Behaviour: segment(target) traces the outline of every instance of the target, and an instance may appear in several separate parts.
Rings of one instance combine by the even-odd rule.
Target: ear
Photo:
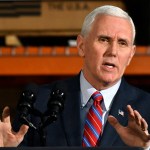
[[[134,55],[136,50],[136,46],[134,45],[133,44],[130,56],[128,61],[127,66],[129,65]]]
[[[77,47],[79,56],[84,57],[85,56],[84,49],[84,37],[82,35],[78,35],[77,38]]]

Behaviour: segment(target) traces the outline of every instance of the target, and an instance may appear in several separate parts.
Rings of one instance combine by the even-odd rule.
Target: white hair
[[[114,6],[108,5],[104,5],[106,6],[101,6],[95,9],[86,16],[84,21],[83,24],[81,31],[81,33],[84,37],[85,36],[89,33],[91,26],[95,19],[97,15],[103,14],[119,17],[124,18],[128,20],[131,24],[133,32],[133,43],[135,39],[136,30],[135,32],[135,26],[132,19],[128,14],[128,13],[121,9],[121,8]]]

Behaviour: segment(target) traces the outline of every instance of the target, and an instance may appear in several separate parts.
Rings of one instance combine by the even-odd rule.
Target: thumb
[[[110,115],[109,117],[108,115],[108,121],[111,125],[113,127],[117,130],[119,130],[122,126],[115,117]]]
[[[16,136],[18,140],[18,141],[22,141],[24,137],[24,136],[27,132],[29,128],[27,125],[22,125],[20,128],[19,132],[16,134]]]
[[[24,136],[27,132],[29,128],[30,127],[26,125],[22,125],[20,128],[19,133],[18,131],[18,136]]]

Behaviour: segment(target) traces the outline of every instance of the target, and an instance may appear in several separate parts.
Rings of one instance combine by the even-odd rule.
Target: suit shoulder
[[[54,81],[50,83],[42,84],[36,85],[38,84],[29,84],[27,87],[27,89],[31,89],[37,92],[37,91],[46,90],[50,90],[51,92],[52,88],[54,91],[55,89],[66,90],[68,91],[70,88],[75,89],[76,87],[79,88],[79,84],[80,84],[79,80],[79,76],[78,75],[76,76],[70,77],[63,79]]]
[[[149,92],[144,90],[140,88],[130,84],[131,83],[123,82],[124,85],[122,86],[124,87],[127,92],[128,90],[128,94],[129,92],[130,94],[135,96],[138,97],[142,97],[147,98],[145,97],[149,98],[150,101],[150,93]]]

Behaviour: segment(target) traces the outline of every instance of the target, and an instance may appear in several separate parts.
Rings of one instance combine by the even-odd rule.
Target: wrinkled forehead
[[[97,32],[98,35],[98,32],[104,32],[108,34],[113,36],[113,34],[117,34],[121,36],[126,36],[126,39],[128,36],[128,40],[130,40],[132,44],[134,42],[133,33],[132,25],[131,24],[129,20],[128,19],[116,16],[109,15],[103,14],[99,14],[101,15],[97,15],[94,20],[89,30],[89,35],[92,32]]]

